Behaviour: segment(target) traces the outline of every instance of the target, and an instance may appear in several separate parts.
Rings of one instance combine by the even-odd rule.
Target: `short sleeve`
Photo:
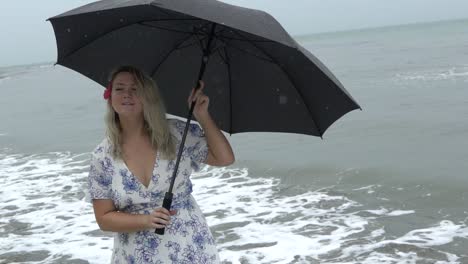
[[[191,164],[192,168],[197,172],[200,168],[200,164],[205,162],[207,158],[208,154],[208,147],[206,139],[204,133],[202,129],[199,125],[195,124],[190,124],[189,129],[186,140],[186,144],[188,152],[192,161]]]
[[[89,173],[88,178],[88,201],[91,202],[95,199],[112,199],[112,187],[112,168],[113,166],[109,158],[104,157],[100,157],[94,153],[91,158]]]
[[[206,139],[203,131],[201,127],[197,124],[190,124],[189,127],[185,143],[186,155],[190,157],[191,161],[191,166],[194,171],[199,171],[202,163],[206,161],[208,154],[208,147]],[[172,119],[170,121],[176,130],[178,135],[179,140],[181,139],[185,129],[185,121],[178,120]]]

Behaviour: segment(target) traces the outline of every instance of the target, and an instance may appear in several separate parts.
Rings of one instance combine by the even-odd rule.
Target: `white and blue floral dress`
[[[215,242],[203,215],[192,195],[192,185],[190,176],[193,169],[198,170],[201,162],[205,161],[208,153],[207,143],[202,130],[197,124],[191,124],[188,132],[173,191],[174,195],[171,210],[177,210],[177,214],[171,217],[171,223],[167,227],[163,236],[155,234],[153,230],[147,230],[130,233],[116,233],[114,237],[114,245],[111,264],[141,263],[156,263],[160,264],[173,263],[189,264],[204,263],[219,263],[219,258]],[[175,164],[175,160],[165,160],[157,153],[152,178],[147,188],[133,175],[121,159],[114,160],[111,155],[109,142],[106,138],[93,152],[88,180],[90,199],[111,199],[118,211],[133,214],[150,214],[156,207],[161,207],[165,193],[168,189]],[[170,119],[169,123],[173,134],[177,140],[176,150],[178,150],[186,122]]]

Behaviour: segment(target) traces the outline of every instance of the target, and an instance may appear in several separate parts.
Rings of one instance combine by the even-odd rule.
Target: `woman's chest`
[[[126,167],[136,179],[146,187],[148,187],[150,183],[152,175],[153,175],[156,163],[156,153],[152,151],[141,151],[143,152],[126,153],[124,161]]]
[[[162,159],[158,154],[155,160],[154,168],[152,172],[147,186],[136,176],[132,172],[123,161],[114,163],[115,167],[112,184],[115,205],[119,208],[123,208],[137,204],[157,204],[161,203],[165,193],[168,191],[175,167],[175,161]],[[175,196],[182,197],[189,195],[192,191],[192,185],[190,179],[191,169],[189,160],[183,158],[180,162],[175,180],[173,192]]]
[[[122,158],[126,168],[135,176],[135,178],[145,186],[148,187],[153,173],[156,159],[156,152],[151,145],[147,142],[143,142],[141,143],[127,144],[122,147],[123,156]]]

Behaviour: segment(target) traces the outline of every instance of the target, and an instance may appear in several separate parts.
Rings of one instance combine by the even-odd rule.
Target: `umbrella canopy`
[[[330,125],[346,113],[360,107],[328,69],[315,57],[295,41],[272,16],[264,12],[235,6],[213,0],[103,0],[80,7],[49,19],[53,26],[57,40],[58,54],[57,63],[80,73],[107,87],[109,71],[120,65],[132,65],[144,70],[158,83],[169,114],[185,116],[187,112],[186,99],[194,83],[205,73],[203,79],[207,87],[204,92],[210,97],[210,113],[220,128],[230,134],[244,132],[260,131],[297,133],[321,136]]]

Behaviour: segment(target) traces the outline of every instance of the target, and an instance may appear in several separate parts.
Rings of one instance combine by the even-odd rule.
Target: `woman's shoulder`
[[[185,131],[186,121],[185,120],[173,119],[167,119],[170,127],[173,132],[176,136],[180,136],[183,135],[184,129]],[[199,125],[195,123],[190,123],[189,127],[189,131],[190,135],[195,136],[203,136],[203,132]]]
[[[93,155],[97,157],[104,157],[110,154],[110,148],[109,139],[106,137],[98,144],[92,152]]]
[[[173,118],[168,118],[167,121],[170,128],[175,128],[179,129],[184,127],[185,121]]]

